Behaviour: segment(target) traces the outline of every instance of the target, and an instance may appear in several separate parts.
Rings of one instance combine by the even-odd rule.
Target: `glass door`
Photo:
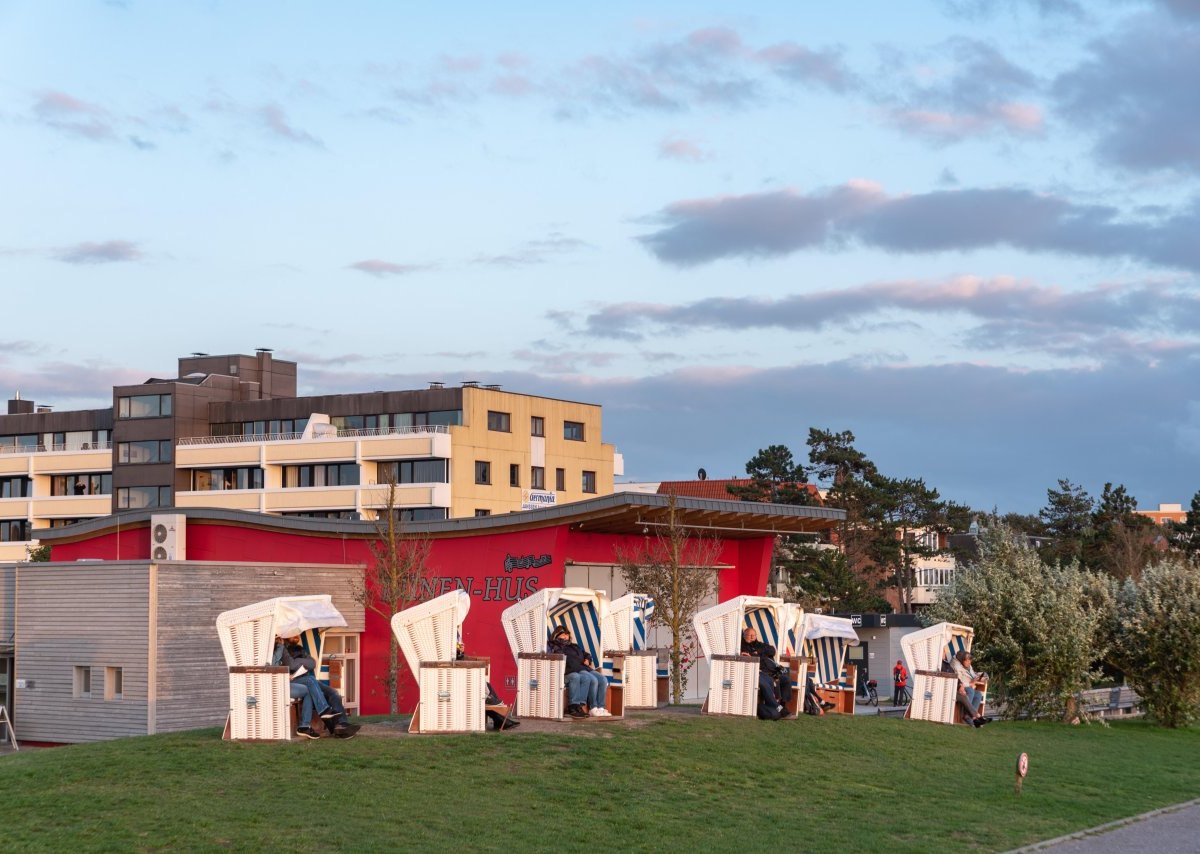
[[[360,669],[359,662],[360,636],[356,634],[335,633],[331,631],[326,633],[323,652],[325,661],[336,666],[331,666],[330,685],[340,692],[348,713],[355,714],[360,706]],[[334,671],[341,671],[335,675]]]

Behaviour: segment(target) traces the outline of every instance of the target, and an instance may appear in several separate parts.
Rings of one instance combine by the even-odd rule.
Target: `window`
[[[475,484],[491,484],[490,467],[490,461],[475,461]]]
[[[360,469],[356,463],[332,463],[330,464],[304,465],[289,465],[283,467],[283,488],[302,488],[358,485],[360,481]]]
[[[123,698],[123,670],[119,667],[106,667],[105,672],[104,695],[105,700],[118,700]]]
[[[533,466],[531,469],[531,489],[545,490],[545,467]]]
[[[142,440],[144,441],[124,442],[118,443],[118,463],[127,464],[148,464],[170,462],[172,458],[172,440]]]
[[[491,515],[491,510],[487,509],[476,509],[474,513],[475,517],[485,517]]]
[[[262,489],[264,481],[263,469],[255,467],[233,467],[192,471],[192,490],[197,491],[214,491],[256,489]]]
[[[171,506],[172,500],[172,491],[170,486],[145,486],[141,487],[126,487],[117,489],[117,509],[133,509]]]
[[[520,468],[519,464],[510,464],[510,486],[516,487],[520,487]]]
[[[537,437],[544,437],[545,433],[545,421],[544,417],[538,416],[531,416],[531,435]]]
[[[91,666],[75,666],[73,669],[73,696],[76,698],[91,698]]]
[[[303,511],[285,512],[281,515],[292,517],[355,521],[360,520],[360,516],[358,512],[352,509],[344,509],[340,510]]]
[[[510,413],[494,411],[488,411],[488,431],[511,432],[510,421]]]
[[[0,498],[11,498],[30,497],[32,493],[32,479],[21,476],[7,477],[0,478]]]
[[[97,474],[79,474],[57,475],[51,477],[51,496],[111,495],[112,491],[112,475],[107,473]]]
[[[596,476],[594,471],[582,471],[582,492],[587,493],[596,493]]]
[[[556,474],[556,482],[555,489],[558,491],[565,491],[565,469],[561,468],[556,468],[555,472]]]
[[[172,396],[168,394],[157,394],[155,395],[143,395],[123,397],[118,397],[118,418],[142,418],[168,416],[172,415]]]
[[[29,451],[36,451],[41,441],[39,434],[22,434],[20,435],[12,435],[0,436],[0,447],[16,448]]]
[[[400,519],[404,521],[429,521],[444,520],[448,518],[448,509],[439,507],[427,507],[423,508],[407,508],[400,511]]]
[[[382,483],[393,482],[397,484],[428,483],[448,483],[448,461],[444,459],[428,459],[426,460],[410,460],[379,463],[377,467],[377,482]]]
[[[30,540],[30,522],[25,519],[0,519],[0,542],[22,542]]]
[[[564,439],[575,441],[584,441],[584,424],[580,422],[564,421]]]

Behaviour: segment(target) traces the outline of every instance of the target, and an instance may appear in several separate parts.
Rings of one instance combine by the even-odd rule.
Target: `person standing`
[[[902,696],[907,686],[908,676],[908,672],[902,659],[897,661],[893,671],[894,688],[893,697],[893,705],[900,705]]]

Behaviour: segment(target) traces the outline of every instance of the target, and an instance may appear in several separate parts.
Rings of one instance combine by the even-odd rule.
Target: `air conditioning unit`
[[[151,558],[157,561],[186,561],[186,516],[182,514],[151,515]]]

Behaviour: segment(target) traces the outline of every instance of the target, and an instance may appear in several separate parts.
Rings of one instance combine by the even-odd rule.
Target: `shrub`
[[[1200,718],[1200,566],[1178,560],[1170,560],[1144,570],[1140,581],[1127,580],[1118,591],[1113,619],[1114,660],[1125,672],[1130,683],[1141,697],[1147,714],[1166,727],[1180,727]]]

